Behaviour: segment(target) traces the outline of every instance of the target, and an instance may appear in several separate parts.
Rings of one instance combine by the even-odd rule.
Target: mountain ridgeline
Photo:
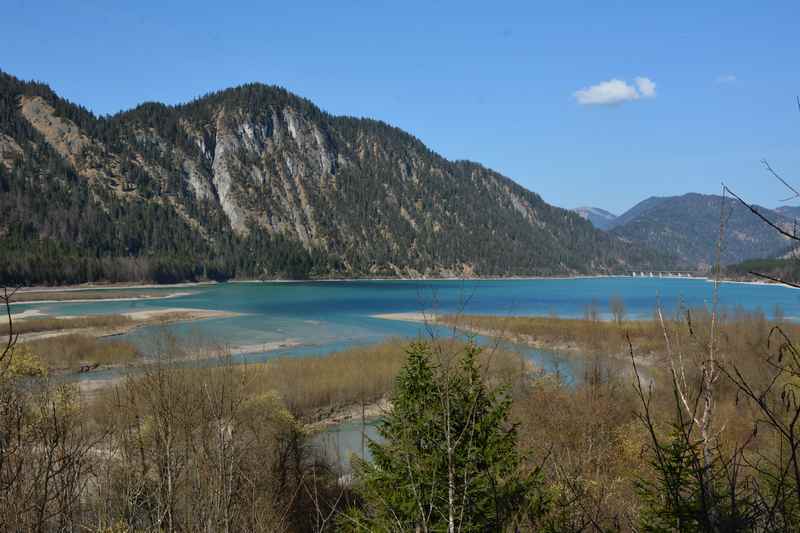
[[[592,207],[580,207],[571,210],[577,213],[583,218],[591,222],[598,229],[606,230],[610,228],[617,216],[610,212],[600,208]]]
[[[728,265],[756,258],[772,258],[786,253],[791,243],[735,199],[726,196],[723,208],[723,196],[692,193],[673,197],[653,197],[646,199],[612,221],[608,228],[612,235],[638,245],[660,250],[675,257],[680,264],[689,269],[706,270],[715,264],[721,217],[724,223],[721,253],[721,264]],[[754,206],[759,212],[790,233],[793,231],[796,208],[780,208],[775,210]]]
[[[66,283],[92,281],[149,280],[167,282],[197,279],[404,276],[542,275],[617,271],[660,264],[665,258],[593,228],[577,214],[553,206],[509,179],[476,163],[446,160],[403,131],[376,120],[331,116],[305,100],[277,87],[253,84],[217,92],[176,107],[151,102],[112,116],[100,117],[59,97],[46,86],[0,73],[0,279],[6,283]]]

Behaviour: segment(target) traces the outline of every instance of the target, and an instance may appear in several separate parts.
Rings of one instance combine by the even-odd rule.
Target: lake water
[[[189,292],[186,296],[159,300],[21,305],[14,310],[38,309],[52,315],[101,314],[174,307],[234,311],[242,316],[167,326],[178,337],[207,340],[232,346],[250,346],[249,353],[237,356],[243,362],[261,361],[278,356],[302,356],[328,353],[352,346],[374,343],[390,337],[412,337],[429,333],[422,324],[373,318],[376,314],[406,312],[436,312],[511,315],[557,315],[563,317],[581,317],[589,303],[596,302],[602,316],[609,317],[608,302],[613,296],[623,298],[629,318],[651,317],[658,300],[669,313],[676,310],[681,303],[690,307],[710,305],[713,285],[703,279],[607,277],[570,279],[435,281],[348,281],[281,283],[231,283],[176,289],[148,289],[154,294]],[[738,306],[748,310],[762,309],[768,316],[779,306],[788,319],[800,319],[800,291],[783,286],[724,283],[720,287],[719,296],[722,307],[732,309]],[[516,346],[545,371],[559,371],[569,380],[583,372],[579,358]],[[124,337],[145,346],[153,332],[151,328],[141,328]],[[291,339],[298,346],[266,352],[259,345],[278,342]],[[99,371],[82,379],[94,379],[106,377]],[[443,328],[433,328],[437,335],[451,334]]]

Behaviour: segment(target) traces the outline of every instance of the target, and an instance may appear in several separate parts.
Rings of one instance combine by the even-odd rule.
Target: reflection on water
[[[363,423],[359,420],[335,425],[325,429],[314,437],[313,442],[329,464],[339,465],[344,472],[349,471],[352,456],[356,456],[362,459],[371,460],[371,455],[367,444],[369,439],[380,441],[377,429],[378,422],[374,420],[367,420]]]

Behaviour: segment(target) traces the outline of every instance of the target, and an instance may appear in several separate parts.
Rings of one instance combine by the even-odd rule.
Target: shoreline
[[[82,298],[55,300],[43,300],[15,301],[9,302],[9,306],[25,305],[29,305],[33,306],[41,304],[47,304],[45,305],[56,304],[89,303],[102,302],[122,302],[135,301],[158,300],[162,300],[182,297],[191,295],[191,292],[177,292],[161,296],[145,296],[147,295],[124,297],[98,298]],[[80,288],[73,291],[80,291]],[[27,311],[23,311],[21,314]]]
[[[633,278],[634,276],[619,274],[586,274],[581,275],[537,276],[483,276],[461,277],[369,277],[304,279],[276,279],[258,280],[240,279],[230,280],[225,283],[255,284],[262,283],[315,283],[338,282],[361,282],[384,281],[460,281],[464,282],[475,281],[525,281],[548,280],[570,280],[604,278]],[[707,278],[696,277],[686,278],[671,277],[663,279],[694,279],[701,280]]]
[[[437,325],[441,327],[447,327],[461,332],[524,345],[532,349],[566,354],[586,358],[592,355],[587,349],[574,342],[566,341],[556,343],[538,340],[529,335],[510,334],[495,330],[448,323],[444,322],[438,322],[437,318],[447,316],[443,314],[411,312],[403,313],[390,313],[371,315],[371,318]],[[658,363],[650,355],[641,354],[635,356],[636,364],[642,366],[652,366]],[[619,353],[605,353],[608,358],[623,362],[629,360],[629,355],[626,351]]]
[[[33,292],[31,293],[64,292],[78,291],[101,290],[150,289],[157,289],[180,288],[202,286],[211,286],[220,283],[215,281],[203,281],[201,282],[183,282],[170,284],[140,283],[133,282],[111,283],[91,283],[71,285],[51,286],[30,286],[22,287],[17,291],[20,293]]]
[[[706,276],[635,276],[620,274],[597,274],[593,275],[553,276],[510,276],[502,277],[498,276],[480,277],[385,277],[351,278],[311,279],[303,280],[284,279],[264,280],[232,280],[222,283],[249,284],[259,284],[324,283],[357,282],[392,281],[432,282],[443,281],[479,282],[484,281],[531,281],[601,279],[649,279],[672,280],[687,280],[708,282],[713,284],[715,280]],[[740,284],[762,286],[775,286],[796,289],[798,288],[783,283],[755,280],[746,281],[742,280],[722,279],[718,283]]]
[[[126,377],[125,371],[150,366],[158,363],[158,359],[148,358],[142,358],[134,363],[128,364],[119,364],[101,365],[88,372],[76,372],[72,370],[61,370],[60,375],[65,381],[76,384],[82,396],[89,397],[118,384]],[[249,345],[226,347],[210,347],[207,354],[197,353],[172,359],[169,363],[205,362],[230,356],[243,355],[255,353],[264,353],[302,345],[299,341],[292,339],[287,339],[283,341],[273,341],[256,345]],[[115,372],[109,377],[94,378],[93,372]]]
[[[414,312],[398,312],[396,313],[383,313],[370,315],[369,317],[377,319],[421,323],[436,323],[438,317],[444,315],[436,313]]]
[[[239,317],[243,314],[227,311],[181,308],[166,308],[160,309],[142,310],[117,314],[131,320],[131,323],[109,327],[96,327],[53,329],[39,332],[23,333],[19,335],[20,342],[32,341],[74,334],[88,335],[99,339],[123,335],[143,327],[158,326],[180,323],[194,322],[211,319]],[[76,317],[67,315],[53,316],[41,314],[31,314],[25,318],[51,318],[57,320],[68,320]]]
[[[276,351],[282,349],[298,347],[304,345],[299,339],[289,338],[280,340],[272,341],[261,343],[245,345],[233,345],[227,348],[227,352],[231,355],[241,355],[256,354]]]
[[[86,291],[119,290],[151,290],[177,288],[209,287],[228,283],[235,284],[255,284],[330,283],[390,281],[413,281],[417,282],[456,281],[468,282],[475,281],[531,281],[629,278],[636,279],[693,280],[714,283],[714,279],[707,276],[634,276],[626,274],[577,274],[571,275],[537,276],[512,276],[432,277],[428,276],[408,277],[350,277],[299,279],[233,279],[219,282],[215,281],[187,282],[168,284],[142,283],[108,283],[55,286],[36,286],[19,288],[19,293],[77,292]],[[719,283],[744,284],[762,286],[781,286],[789,288],[796,288],[786,284],[761,280],[747,280],[721,279]],[[15,303],[28,303],[26,302],[11,302]]]
[[[323,432],[328,429],[345,423],[357,421],[359,422],[363,419],[366,424],[380,418],[391,409],[392,404],[389,399],[384,397],[376,401],[372,401],[364,404],[362,409],[361,404],[355,403],[336,408],[323,414],[318,412],[312,421],[304,424],[305,428],[314,433]]]

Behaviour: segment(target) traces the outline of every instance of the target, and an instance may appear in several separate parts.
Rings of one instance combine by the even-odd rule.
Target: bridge
[[[632,270],[627,273],[633,277],[656,277],[683,278],[704,277],[705,273],[697,271],[687,271],[671,270],[665,271],[643,270]]]

